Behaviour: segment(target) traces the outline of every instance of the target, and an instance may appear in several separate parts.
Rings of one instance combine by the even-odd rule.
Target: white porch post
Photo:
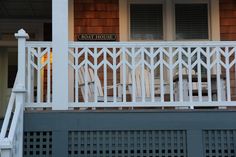
[[[68,0],[52,0],[52,24],[53,32],[52,36],[53,46],[53,106],[53,110],[67,110],[68,108]]]
[[[21,157],[23,156],[23,113],[25,102],[26,83],[26,39],[30,38],[29,37],[29,35],[22,29],[15,34],[15,36],[18,40],[18,72],[16,80],[16,85],[13,91],[16,95],[15,103],[16,107],[16,113],[18,109],[20,112],[20,114],[18,118],[18,126],[19,128],[17,145],[18,149],[18,156]],[[12,137],[15,135],[11,135],[11,131],[10,129],[9,136]],[[14,118],[13,116],[13,120],[14,122]]]

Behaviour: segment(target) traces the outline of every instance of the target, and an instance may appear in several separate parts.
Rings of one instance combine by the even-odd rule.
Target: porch
[[[228,109],[236,106],[235,94],[236,42],[227,42],[223,41],[215,42],[211,41],[203,42],[98,42],[69,42],[65,52],[58,53],[53,47],[52,42],[34,42],[26,41],[28,35],[24,30],[20,30],[16,35],[18,39],[18,72],[17,77],[10,100],[0,135],[1,143],[1,153],[4,157],[19,154],[23,154],[23,116],[24,110],[79,110],[94,110],[108,108],[113,108],[134,110],[139,108],[180,109],[216,108],[223,109]],[[56,58],[62,54],[67,57]],[[18,145],[11,145],[15,143]]]
[[[54,110],[60,109],[79,109],[113,107],[119,108],[126,107],[130,108],[139,107],[155,107],[159,108],[168,107],[172,107],[176,108],[181,107],[193,109],[200,107],[228,107],[236,105],[235,98],[235,77],[236,59],[235,42],[227,42],[223,41],[217,42],[210,41],[204,42],[103,42],[68,42],[67,52],[62,52],[68,56],[60,60],[61,64],[53,64],[57,60],[56,53],[51,42],[35,42],[25,41],[25,38],[20,38],[19,49],[19,61],[22,74],[17,74],[26,79],[26,108],[50,108]],[[26,34],[22,29],[19,33]],[[63,78],[66,80],[59,80]]]
[[[108,156],[132,156],[133,152],[141,156],[168,156],[172,155],[183,156],[231,156],[235,155],[235,141],[234,112],[228,110],[234,109],[236,104],[235,72],[236,64],[236,45],[234,41],[227,42],[218,40],[235,40],[230,27],[224,27],[231,21],[220,11],[226,8],[227,14],[233,14],[234,11],[228,12],[231,3],[216,0],[204,1],[204,33],[203,41],[198,38],[194,41],[164,42],[166,40],[177,40],[180,38],[174,30],[178,27],[174,23],[176,17],[173,8],[181,5],[177,1],[167,0],[155,5],[160,8],[157,17],[166,18],[160,28],[167,27],[160,31],[158,36],[163,42],[126,42],[74,42],[76,35],[81,34],[86,30],[90,33],[96,29],[100,33],[105,33],[108,28],[119,37],[120,41],[128,41],[129,32],[127,20],[131,5],[125,0],[116,1],[113,13],[115,22],[104,25],[100,20],[96,18],[89,22],[90,19],[77,20],[86,12],[86,17],[91,14],[89,6],[96,1],[90,1],[85,10],[75,10],[81,7],[69,0],[52,0],[52,42],[39,42],[26,41],[28,35],[24,30],[20,30],[16,35],[18,39],[18,74],[4,119],[0,135],[0,156],[6,157],[15,156],[30,156],[45,155],[44,145],[48,156],[79,156],[89,156],[93,155]],[[90,128],[93,132],[93,139],[101,134],[105,144],[113,147],[95,149],[91,147],[84,151],[85,144],[77,145],[86,137],[79,134],[91,135]],[[99,9],[92,13],[94,17],[103,9],[102,15],[110,15],[110,7],[98,7]],[[31,146],[38,147],[39,143],[30,143],[30,140],[46,140],[45,144],[31,152]],[[135,149],[130,147],[140,140],[138,133],[147,134]],[[197,113],[199,108],[210,109],[210,113]],[[87,145],[102,144],[88,138]],[[114,149],[113,145],[119,145],[123,144],[121,148]],[[135,114],[138,109],[143,109],[142,114]],[[57,127],[62,124],[66,124],[64,130]],[[211,109],[228,109],[224,111],[216,111]],[[217,139],[222,139],[216,149]],[[120,143],[118,138],[128,140]],[[92,25],[80,26],[84,22]],[[88,28],[89,26],[95,26],[100,29]],[[66,149],[60,149],[63,142]],[[148,147],[140,151],[146,144]],[[132,143],[129,139],[137,140]],[[155,139],[164,139],[164,141],[159,141]],[[203,124],[198,127],[194,124]],[[170,125],[172,122],[178,126]],[[159,24],[154,26],[159,29]],[[173,111],[165,111],[169,108]],[[111,143],[114,139],[118,141]],[[173,146],[171,151],[169,145]],[[201,151],[195,150],[199,147]],[[228,5],[218,5],[223,3]],[[95,21],[100,21],[98,25]],[[65,114],[60,114],[62,110]],[[41,126],[47,124],[45,128]],[[151,107],[152,111],[148,112]]]

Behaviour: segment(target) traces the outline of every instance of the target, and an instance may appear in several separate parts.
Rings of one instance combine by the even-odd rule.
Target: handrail
[[[22,110],[23,104],[20,104],[20,106],[16,105],[15,108],[14,116],[13,117],[9,132],[8,137],[10,141],[13,141],[15,132],[16,132],[17,126],[17,124],[20,119],[20,114]]]
[[[13,88],[9,102],[3,124],[0,135],[0,157],[3,150],[7,151],[7,155],[3,157],[10,157],[10,153],[12,157],[21,157],[23,148],[22,149],[23,139],[23,101],[20,100],[22,99],[18,99],[16,91],[17,91],[16,87],[18,82],[19,77],[18,72],[17,74]]]
[[[12,91],[8,105],[7,109],[3,123],[0,135],[0,139],[2,139],[6,137],[6,133],[9,126],[10,119],[11,117],[11,113],[13,109],[16,96],[14,92]],[[15,81],[13,88],[13,90],[15,89],[18,75],[18,73],[17,73]]]
[[[25,74],[26,56],[25,48],[26,46],[26,39],[28,38],[28,34],[22,29],[15,34],[15,36],[18,40],[18,70],[10,98],[5,117],[1,131],[0,136],[0,156],[7,157],[22,157],[23,155],[23,108],[24,102],[25,84],[26,72]]]
[[[147,41],[146,43],[145,41],[139,42],[132,41],[126,42],[74,42],[70,41],[69,44],[70,47],[72,47],[80,45],[83,47],[86,46],[94,46],[92,47],[100,46],[104,47],[105,46],[115,46],[119,47],[126,46],[130,47],[137,46],[142,46],[146,47],[153,46],[162,46],[171,47],[180,46],[184,47],[186,46],[190,46],[192,47],[193,45],[197,47],[198,46],[220,46],[218,45],[225,46],[236,46],[236,42],[234,41],[169,41],[151,42]],[[36,44],[36,42],[28,42],[28,44]],[[42,44],[42,42],[39,43]]]

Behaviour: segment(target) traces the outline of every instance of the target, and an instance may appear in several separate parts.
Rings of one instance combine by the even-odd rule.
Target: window
[[[163,13],[162,5],[160,4],[130,4],[130,38],[133,40],[162,40],[163,38]]]
[[[181,3],[177,3],[176,5],[175,3],[175,32],[176,40],[205,40],[209,39],[209,35],[208,10],[208,3],[191,3],[185,4]],[[202,75],[206,75],[207,71],[206,70],[202,65],[201,67],[201,71]],[[192,65],[197,59],[197,54],[195,54],[192,58]],[[201,59],[206,63],[206,57],[205,57],[201,55]],[[196,73],[197,73],[197,65],[193,68]]]
[[[219,2],[212,0],[144,0],[146,1],[138,0],[129,0],[129,2],[122,2],[120,8],[120,27],[121,41],[124,40],[218,40],[219,34],[219,10],[214,10],[214,8],[218,8]],[[128,13],[122,8],[127,8]],[[129,25],[125,22],[129,20]],[[124,17],[128,15],[128,17]],[[128,30],[124,29],[127,28]]]
[[[206,4],[176,4],[175,6],[175,10],[176,38],[177,40],[188,39],[208,39],[208,5]]]

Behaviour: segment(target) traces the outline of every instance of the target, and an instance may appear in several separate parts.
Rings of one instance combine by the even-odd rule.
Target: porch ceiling
[[[51,19],[51,2],[52,4],[51,0],[0,0],[0,19],[42,19]]]

